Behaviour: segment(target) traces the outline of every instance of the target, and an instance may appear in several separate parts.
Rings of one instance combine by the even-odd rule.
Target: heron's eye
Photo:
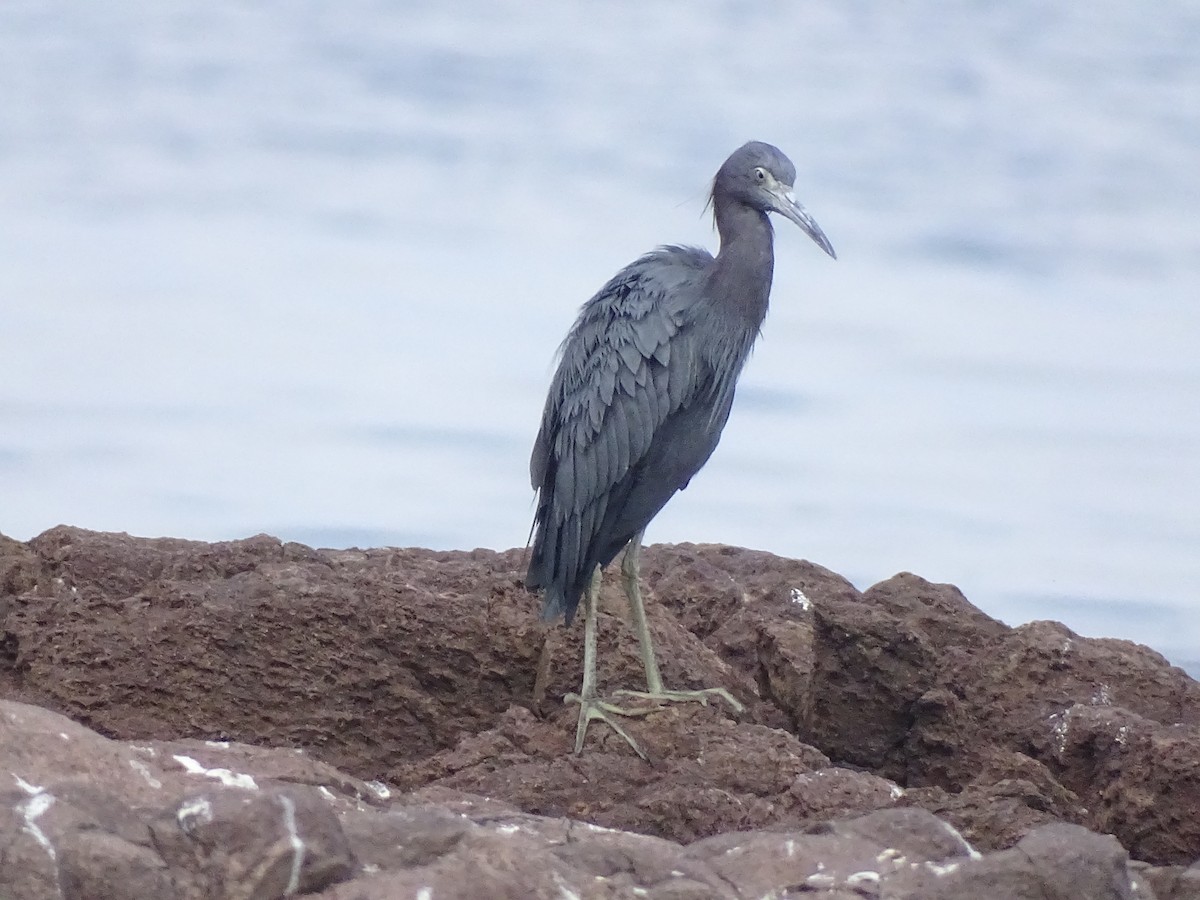
[[[766,181],[766,173],[764,169],[760,167],[756,167],[754,171],[754,175],[757,181],[762,182]]]

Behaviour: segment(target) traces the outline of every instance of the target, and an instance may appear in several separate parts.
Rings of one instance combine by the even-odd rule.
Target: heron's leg
[[[647,681],[647,694],[660,694],[664,690],[653,647],[639,585],[640,565],[640,550],[644,529],[634,535],[627,546],[622,560],[621,569],[626,595],[630,603],[632,623],[639,640],[640,650]]]
[[[647,691],[620,690],[615,693],[647,699],[667,702],[678,701],[692,701],[707,705],[709,696],[721,697],[737,712],[742,712],[745,707],[724,688],[709,688],[693,690],[668,690],[664,689],[655,656],[639,585],[640,565],[640,551],[644,528],[630,540],[622,560],[622,573],[625,590],[629,601],[633,626],[638,637],[647,683]]]
[[[600,699],[596,695],[597,615],[597,603],[601,579],[601,568],[597,565],[588,587],[581,600],[585,615],[584,664],[583,680],[579,694],[570,693],[564,696],[564,702],[579,702],[580,713],[576,731],[575,754],[579,755],[582,751],[588,727],[592,720],[599,719],[605,722],[630,745],[641,758],[648,761],[647,755],[633,738],[615,721],[614,716],[629,716],[644,715],[654,711],[653,707],[641,709],[627,709]]]

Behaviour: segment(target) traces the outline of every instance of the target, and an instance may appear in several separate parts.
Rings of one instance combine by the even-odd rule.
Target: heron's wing
[[[582,571],[615,493],[646,454],[664,423],[712,380],[690,335],[688,321],[711,255],[699,250],[667,247],[644,257],[620,272],[585,305],[563,348],[531,459],[531,481],[539,493],[536,540],[529,582],[535,587],[591,575]]]
[[[682,333],[689,313],[688,299],[695,294],[705,265],[712,259],[705,251],[671,247],[646,255],[617,274],[581,310],[580,316],[563,344],[531,460],[531,485],[538,490],[554,489],[563,512],[580,512],[583,505],[620,477],[647,451],[654,430],[695,391],[702,376],[690,337]],[[552,459],[557,470],[552,486],[545,481]]]

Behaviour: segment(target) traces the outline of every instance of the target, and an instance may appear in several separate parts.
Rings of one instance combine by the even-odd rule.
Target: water
[[[525,542],[532,508],[526,465],[556,347],[579,306],[616,268],[661,241],[715,244],[703,211],[705,185],[726,154],[749,137],[776,142],[798,162],[798,193],[839,250],[836,264],[781,222],[772,310],[718,454],[650,528],[648,541],[722,541],[815,560],[866,586],[902,569],[958,584],[977,605],[1010,623],[1056,617],[1082,633],[1138,639],[1200,670],[1200,230],[1199,7],[1186,3],[1048,8],[1041,4],[525,3],[111,4],[95,8],[48,0],[4,4],[0,27],[0,531],[23,540],[56,524],[216,540],[263,532],[318,545],[516,546]]]

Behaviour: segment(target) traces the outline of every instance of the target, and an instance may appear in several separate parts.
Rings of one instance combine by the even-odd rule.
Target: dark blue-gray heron
[[[626,547],[621,569],[647,680],[647,690],[617,692],[657,703],[721,696],[738,710],[742,707],[725,689],[666,690],[659,674],[638,583],[638,555],[644,528],[676,492],[683,489],[714,452],[730,412],[737,381],[766,316],[773,273],[773,229],[767,213],[775,212],[794,222],[834,259],[834,249],[818,225],[794,197],[795,166],[778,148],[761,142],[749,142],[733,153],[716,172],[710,198],[721,247],[716,257],[697,247],[666,246],[651,252],[620,271],[585,304],[563,344],[531,458],[531,479],[538,496],[526,586],[544,591],[543,621],[563,617],[569,626],[582,599],[585,615],[584,675],[580,692],[564,698],[581,704],[574,752],[581,752],[590,721],[603,719],[641,755],[645,753],[612,716],[642,715],[658,706],[623,707],[596,697],[596,610],[601,571]]]

